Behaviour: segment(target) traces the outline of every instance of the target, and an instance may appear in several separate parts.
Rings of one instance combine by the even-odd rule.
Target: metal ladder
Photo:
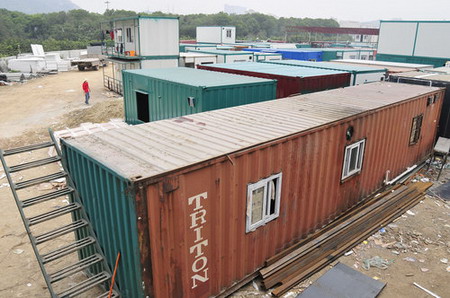
[[[102,286],[108,289],[111,282],[112,274],[83,206],[79,195],[74,186],[73,182],[65,169],[61,156],[61,151],[51,130],[49,130],[51,141],[39,144],[6,150],[0,149],[0,158],[12,192],[41,270],[50,293],[52,297],[75,297],[97,286]],[[52,192],[23,200],[19,199],[17,191],[23,189],[59,178],[66,178],[66,187]],[[30,151],[54,147],[57,154],[51,157],[12,166],[7,165],[5,157]],[[29,169],[36,168],[58,162],[62,163],[64,170],[48,175],[19,182],[14,182],[11,174]],[[69,196],[69,204],[65,206],[31,217],[26,217],[24,210],[32,206],[65,196]],[[31,227],[51,220],[66,214],[72,214],[72,223],[36,235],[33,233]],[[81,271],[87,271],[91,269],[98,272],[91,274],[79,283],[57,293],[54,290],[54,284]],[[78,233],[75,241],[69,244],[41,254],[39,246],[44,243],[48,246],[52,240],[72,232]],[[48,267],[53,261],[60,260],[73,252],[78,252],[79,261],[53,272]],[[121,297],[115,284],[111,297]],[[109,290],[97,297],[104,298],[109,297]],[[80,253],[82,249],[86,249],[84,253]]]

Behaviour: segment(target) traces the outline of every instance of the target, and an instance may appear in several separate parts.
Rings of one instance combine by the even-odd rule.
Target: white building
[[[104,47],[103,52],[108,58],[112,65],[111,69],[107,75],[104,71],[104,83],[105,87],[118,93],[122,94],[122,78],[121,71],[125,69],[156,68],[178,67],[179,51],[179,21],[177,17],[160,17],[138,16],[112,20],[106,24],[102,24],[103,33],[107,39],[111,39],[109,46]]]
[[[446,61],[450,59],[450,21],[381,21],[380,26],[380,31],[378,47],[377,60],[391,61],[409,63],[432,64],[437,67],[445,65]]]
[[[201,26],[196,28],[196,39],[197,43],[213,43],[217,44],[228,43],[235,43],[236,39],[236,27],[232,26]]]

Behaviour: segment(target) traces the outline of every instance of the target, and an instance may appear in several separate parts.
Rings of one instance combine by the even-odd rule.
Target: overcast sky
[[[392,19],[397,18],[405,20],[410,19],[450,20],[450,0],[373,0],[369,1],[357,0],[160,0],[156,1],[146,0],[110,0],[109,9],[121,9],[139,11],[160,11],[180,14],[201,13],[216,13],[224,10],[224,4],[242,6],[263,13],[286,17],[334,18],[340,20],[369,21],[381,19]],[[106,8],[105,0],[72,0],[72,2],[89,11],[102,13]]]

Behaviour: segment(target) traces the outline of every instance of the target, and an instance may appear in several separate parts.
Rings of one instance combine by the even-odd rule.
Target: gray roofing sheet
[[[123,177],[130,179],[137,176],[148,178],[247,148],[266,142],[310,129],[368,111],[373,110],[434,91],[438,88],[415,85],[380,82],[320,92],[201,113],[102,132],[78,138],[66,139],[67,143],[102,163]]]

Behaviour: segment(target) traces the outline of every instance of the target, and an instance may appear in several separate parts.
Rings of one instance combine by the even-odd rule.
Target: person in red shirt
[[[85,79],[82,85],[82,88],[85,94],[85,104],[89,105],[90,94],[90,90],[89,85],[87,81],[87,79]]]

